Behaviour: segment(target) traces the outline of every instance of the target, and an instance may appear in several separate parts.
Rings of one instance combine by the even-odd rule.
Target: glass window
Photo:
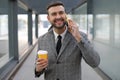
[[[101,59],[100,67],[106,74],[112,78],[112,80],[120,80],[119,71],[120,71],[119,66],[120,68],[119,60],[120,62],[120,10],[119,6],[120,8],[119,2],[120,4],[120,0],[93,0],[93,5],[94,21],[95,35],[94,33],[95,37],[95,47],[98,52],[99,52]]]
[[[102,42],[109,43],[110,35],[110,31],[109,33],[110,29],[110,15],[104,14],[98,14],[97,16],[96,14],[95,23],[95,38],[97,38],[97,40],[104,41]]]
[[[35,31],[35,24],[36,26],[35,21],[35,14],[32,14],[32,20],[33,24],[32,29],[33,33],[32,31],[33,44],[36,42]]]
[[[18,14],[18,43],[19,47],[18,45],[19,49],[19,51],[20,59],[24,54],[23,53],[28,47],[28,15],[26,14]]]
[[[115,41],[115,46],[120,47],[120,15],[115,15],[115,37],[114,35]]]
[[[79,30],[85,33],[87,33],[87,3],[85,3],[73,11],[74,14],[71,15],[73,20],[76,22],[79,27]]]
[[[76,23],[79,27],[79,30],[85,33],[87,33],[87,15],[79,14],[81,15],[74,14],[70,15],[72,16],[72,18]]]
[[[50,24],[47,18],[47,15],[45,14],[41,14],[43,15],[39,15],[39,20],[38,24],[39,22],[38,29],[39,29],[38,32],[39,36],[40,36],[46,33],[48,30],[50,26]]]
[[[91,41],[93,38],[94,33],[93,22],[93,15],[92,14],[88,14],[87,19],[88,17],[88,22],[87,20],[88,24],[87,22],[88,30],[88,37]]]
[[[4,67],[4,63],[5,65],[9,59],[9,44],[8,41],[9,43],[8,39],[9,41],[8,36],[8,2],[5,0],[6,1],[2,1],[0,0],[0,69],[3,65]]]

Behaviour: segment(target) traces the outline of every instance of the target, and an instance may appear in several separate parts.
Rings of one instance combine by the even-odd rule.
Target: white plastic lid
[[[39,49],[38,54],[47,54],[48,52],[44,50],[40,50]]]

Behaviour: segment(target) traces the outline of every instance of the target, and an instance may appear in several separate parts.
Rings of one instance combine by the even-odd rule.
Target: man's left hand
[[[78,42],[82,41],[81,40],[81,36],[79,32],[79,30],[77,24],[70,19],[68,21],[68,29],[70,32],[74,37],[77,41]]]

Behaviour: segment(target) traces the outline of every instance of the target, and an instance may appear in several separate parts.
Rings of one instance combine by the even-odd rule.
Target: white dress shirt
[[[66,29],[62,34],[58,34],[54,31],[54,27],[53,30],[53,31],[55,38],[55,43],[56,45],[58,40],[57,36],[60,35],[62,38],[61,42],[63,42],[63,40],[67,31],[67,26]]]

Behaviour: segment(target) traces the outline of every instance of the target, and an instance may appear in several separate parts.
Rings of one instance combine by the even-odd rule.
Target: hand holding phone
[[[76,23],[71,19],[70,20],[67,16],[67,20],[66,20],[68,25],[68,29],[69,31],[74,37],[79,43],[81,39],[81,35],[80,35],[78,27]]]

